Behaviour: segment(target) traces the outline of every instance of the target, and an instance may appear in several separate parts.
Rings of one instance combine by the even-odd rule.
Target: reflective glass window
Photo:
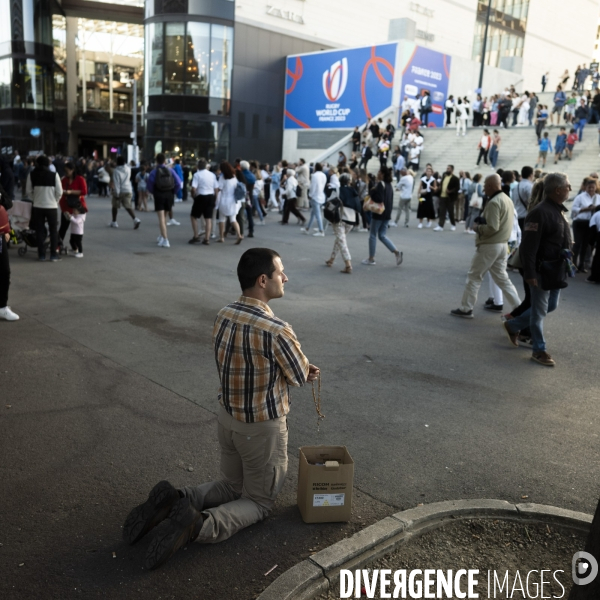
[[[233,56],[233,28],[221,25],[211,25],[211,49],[210,72],[210,97],[230,98],[231,92],[231,79]]]
[[[165,44],[165,94],[175,94],[179,95],[184,94],[184,85],[186,68],[185,65],[185,23],[166,23]]]
[[[10,0],[0,0],[0,44],[6,43],[11,41],[12,37],[11,32],[11,21]]]
[[[188,22],[187,27],[186,82],[186,94],[201,96],[209,96],[210,34],[210,24],[195,22]]]
[[[146,55],[145,76],[146,80],[145,87],[148,95],[157,95],[162,94],[163,82],[163,66],[164,62],[163,43],[163,23],[151,24],[146,26]]]
[[[11,81],[12,63],[11,59],[0,60],[0,108],[9,108],[11,105]]]
[[[54,55],[54,61],[63,67],[65,67],[66,61],[66,17],[56,14],[52,18],[52,32]]]
[[[46,0],[22,0],[23,28],[24,41],[43,43],[48,45],[52,45],[52,26],[51,3]]]

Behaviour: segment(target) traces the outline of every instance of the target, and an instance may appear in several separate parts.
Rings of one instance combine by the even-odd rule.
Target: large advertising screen
[[[425,48],[416,46],[403,70],[402,77],[401,100],[405,97],[414,100],[421,98],[425,90],[429,90],[432,101],[432,111],[429,116],[429,126],[444,127],[444,108],[447,97],[451,62],[451,57],[447,55]]]
[[[305,55],[288,56],[287,61],[284,127],[288,129],[307,129],[352,128],[357,125],[361,125],[371,118],[392,105],[392,96],[397,44],[391,43],[377,46],[331,51]]]

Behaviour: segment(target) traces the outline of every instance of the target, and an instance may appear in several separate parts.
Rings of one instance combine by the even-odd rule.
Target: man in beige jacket
[[[451,311],[452,315],[465,318],[473,318],[473,310],[483,277],[489,271],[493,280],[503,292],[506,300],[513,309],[521,303],[516,290],[507,274],[508,242],[513,228],[514,212],[514,206],[511,199],[501,191],[501,178],[495,174],[487,177],[484,184],[484,193],[488,198],[479,224],[475,224],[474,228],[477,234],[476,243],[476,250],[467,277],[467,281],[460,308]]]
[[[296,176],[298,184],[301,188],[301,196],[297,200],[297,207],[302,209],[309,208],[308,195],[308,190],[310,183],[310,173],[309,168],[306,164],[304,159],[300,158],[296,171]]]

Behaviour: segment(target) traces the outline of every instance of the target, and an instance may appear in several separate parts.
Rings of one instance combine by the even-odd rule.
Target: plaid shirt
[[[223,308],[216,318],[213,333],[215,356],[221,384],[218,397],[221,404],[236,420],[249,423],[269,420],[286,415],[289,411],[289,386],[302,387],[307,381],[309,362],[302,352],[300,345],[290,325],[276,317],[267,304],[252,298],[241,296],[238,301]]]

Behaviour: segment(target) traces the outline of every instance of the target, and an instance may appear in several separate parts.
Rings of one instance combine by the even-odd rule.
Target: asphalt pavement
[[[592,513],[598,500],[599,439],[597,366],[599,289],[578,276],[562,294],[559,309],[546,320],[548,350],[558,363],[552,370],[530,361],[530,350],[511,348],[501,329],[499,315],[478,307],[473,321],[448,315],[459,304],[475,242],[461,231],[437,233],[416,227],[391,229],[390,237],[404,253],[404,263],[397,269],[393,256],[379,243],[374,267],[365,266],[368,233],[349,234],[354,274],[340,274],[341,260],[330,270],[325,265],[335,238],[304,237],[295,225],[281,226],[275,213],[242,244],[190,245],[189,202],[175,205],[180,227],[169,227],[170,249],[158,248],[156,216],[141,213],[142,227],[133,231],[131,219],[121,210],[118,229],[109,228],[110,202],[92,197],[84,239],[84,258],[38,263],[31,249],[22,259],[11,249],[12,282],[9,303],[22,319],[15,323],[0,322],[0,434],[2,441],[0,535],[0,591],[5,598],[177,598],[192,594],[212,599],[253,598],[279,574],[312,553],[395,511],[442,500],[487,498],[552,505]],[[219,476],[216,425],[218,379],[211,344],[212,323],[219,308],[240,296],[235,270],[241,252],[252,246],[269,246],[280,252],[288,278],[285,297],[272,303],[273,312],[292,324],[310,361],[321,368],[324,421],[319,431],[310,387],[292,391],[288,479],[271,518],[216,546],[192,545],[155,573],[142,570],[146,540],[131,549],[121,541],[121,526],[127,514],[160,478],[185,486]],[[298,446],[320,444],[346,444],[355,462],[355,511],[350,524],[304,525],[295,506]],[[518,273],[510,276],[521,291]]]

